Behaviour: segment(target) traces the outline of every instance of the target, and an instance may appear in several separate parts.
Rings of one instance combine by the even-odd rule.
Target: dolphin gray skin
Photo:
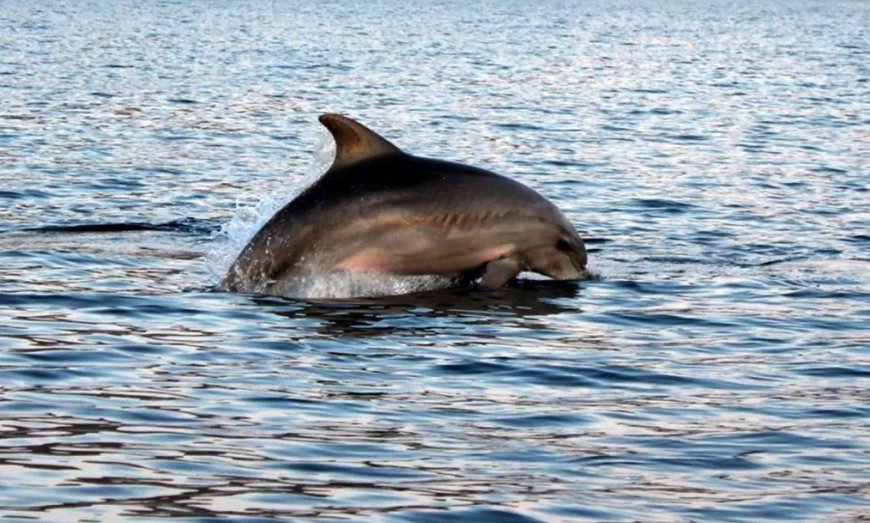
[[[279,294],[303,277],[340,271],[442,276],[456,282],[468,282],[480,277],[483,286],[498,288],[526,269],[560,280],[585,278],[587,257],[582,239],[557,207],[529,187],[492,172],[460,164],[411,156],[353,119],[335,114],[324,114],[319,119],[336,141],[335,159],[326,174],[277,212],[246,245],[227,273],[223,286],[229,291]]]

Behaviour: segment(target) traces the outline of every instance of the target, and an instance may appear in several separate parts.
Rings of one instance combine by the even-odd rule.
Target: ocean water
[[[870,520],[870,5],[865,1],[400,2],[132,1],[33,2],[0,0],[0,521],[336,521],[853,522]],[[586,239],[595,280],[565,283],[525,276],[515,287],[490,291],[466,288],[338,300],[363,284],[322,283],[327,299],[295,299],[223,293],[215,285],[255,227],[324,170],[332,145],[315,118],[326,111],[350,114],[414,154],[474,164],[521,180],[556,202]]]

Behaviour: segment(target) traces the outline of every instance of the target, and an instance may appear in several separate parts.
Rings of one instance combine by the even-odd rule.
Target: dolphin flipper
[[[483,275],[480,282],[483,286],[491,288],[496,288],[500,287],[517,276],[521,272],[522,268],[518,260],[510,258],[500,258],[487,264]]]

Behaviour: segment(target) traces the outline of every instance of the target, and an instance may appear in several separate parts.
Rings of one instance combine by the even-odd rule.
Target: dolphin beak
[[[572,264],[577,272],[577,280],[585,280],[590,278],[590,274],[586,268],[587,258],[585,248],[581,246],[580,250],[574,253],[569,256]]]

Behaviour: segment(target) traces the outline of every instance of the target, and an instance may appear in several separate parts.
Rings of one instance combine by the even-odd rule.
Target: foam
[[[305,169],[303,177],[283,193],[267,189],[256,203],[246,203],[243,197],[237,198],[233,215],[214,236],[214,247],[205,255],[210,285],[218,285],[243,248],[251,239],[275,213],[323,175],[331,164],[334,154],[334,143],[330,135],[324,131],[317,142],[311,164]]]

